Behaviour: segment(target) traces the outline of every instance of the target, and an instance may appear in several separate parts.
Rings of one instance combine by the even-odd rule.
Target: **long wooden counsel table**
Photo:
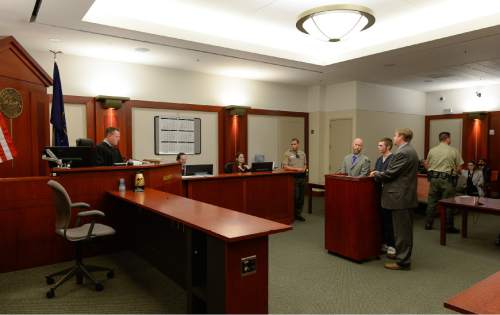
[[[482,197],[462,196],[457,196],[451,198],[443,199],[438,202],[438,206],[440,217],[440,244],[444,246],[446,245],[446,208],[451,208],[460,209],[462,212],[462,224],[461,235],[465,238],[467,237],[468,221],[468,212],[477,212],[498,215],[500,215],[500,199],[495,199]]]
[[[185,196],[189,198],[219,206],[286,224],[292,224],[294,217],[294,177],[295,172],[287,171],[276,171],[272,172],[245,173],[225,174],[214,176],[183,177],[184,191]]]
[[[447,308],[463,314],[500,314],[500,272],[498,272],[475,284],[471,287],[467,289],[446,301],[443,305]]]
[[[291,229],[291,226],[264,219],[152,189],[145,189],[145,192],[110,192],[110,196],[132,206],[122,211],[119,217],[129,223],[120,226],[119,231],[129,236],[129,242],[135,250],[186,289],[188,296],[188,313],[268,313],[268,235]]]

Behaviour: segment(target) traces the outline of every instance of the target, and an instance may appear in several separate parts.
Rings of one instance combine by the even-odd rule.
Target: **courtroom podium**
[[[373,178],[367,177],[355,177],[339,175],[325,175],[325,248],[331,253],[359,262],[361,262],[379,256],[381,245],[381,227],[379,205],[376,186]]]

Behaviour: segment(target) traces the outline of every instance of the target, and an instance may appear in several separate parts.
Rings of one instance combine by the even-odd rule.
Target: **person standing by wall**
[[[305,152],[299,150],[299,140],[296,138],[292,138],[290,145],[290,149],[285,152],[283,160],[282,165],[285,170],[292,170],[298,173],[294,175],[295,183],[295,220],[304,221],[306,220],[302,215],[303,206],[304,202],[304,194],[306,179],[307,163],[306,156]]]

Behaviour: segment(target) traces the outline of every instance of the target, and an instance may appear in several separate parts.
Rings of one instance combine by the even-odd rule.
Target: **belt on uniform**
[[[452,177],[452,175],[448,173],[435,171],[429,171],[428,174],[429,178],[435,178],[448,179]]]

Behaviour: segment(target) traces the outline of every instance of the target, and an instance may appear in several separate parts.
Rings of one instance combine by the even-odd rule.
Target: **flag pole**
[[[63,53],[62,51],[48,50],[53,54],[54,62],[55,62],[57,58],[58,53],[59,54],[62,54]]]
[[[13,126],[13,119],[11,118],[9,118],[9,123],[10,135],[12,139],[12,141],[14,141]],[[13,169],[14,167],[14,162],[15,164],[14,159],[15,161],[14,157],[11,161],[12,163],[11,165]]]

